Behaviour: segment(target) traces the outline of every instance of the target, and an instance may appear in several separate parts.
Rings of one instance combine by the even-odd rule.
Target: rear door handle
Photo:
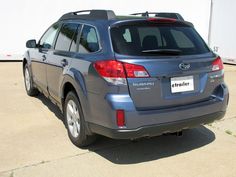
[[[45,61],[46,59],[46,55],[42,55],[42,60]]]
[[[61,62],[61,64],[64,68],[67,64],[68,66],[68,61],[66,59],[62,59]]]

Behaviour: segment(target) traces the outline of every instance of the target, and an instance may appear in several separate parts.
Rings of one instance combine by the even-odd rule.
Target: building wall
[[[232,62],[236,64],[236,47],[235,43],[236,39],[236,8],[236,1],[234,0],[229,0],[225,1],[221,0],[213,0],[212,13],[212,17],[210,37],[209,44],[210,42],[210,47],[217,53],[227,62]]]
[[[110,9],[114,10],[116,14],[130,14],[136,12],[150,11],[169,12],[179,12],[187,21],[191,21],[195,26],[198,31],[207,42],[208,36],[208,29],[210,13],[209,11],[210,7],[210,0],[160,0],[148,0],[144,1],[134,0],[119,0],[114,1],[110,0],[66,0],[26,0],[3,0],[0,7],[0,20],[1,24],[0,35],[0,57],[3,58],[12,55],[13,58],[23,54],[25,50],[25,42],[29,39],[39,39],[43,32],[64,13],[72,11],[87,9]]]

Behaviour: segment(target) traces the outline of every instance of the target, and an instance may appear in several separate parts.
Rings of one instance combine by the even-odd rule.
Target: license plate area
[[[170,79],[171,83],[171,93],[175,93],[186,92],[194,91],[194,77],[192,76],[186,76],[182,77],[174,77]]]

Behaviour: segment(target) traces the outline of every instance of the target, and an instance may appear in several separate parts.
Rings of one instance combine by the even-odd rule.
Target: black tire
[[[84,117],[81,106],[78,99],[77,95],[72,91],[70,91],[67,95],[65,100],[64,109],[64,122],[67,129],[68,135],[72,143],[78,147],[83,147],[87,146],[91,144],[96,140],[96,136],[94,135],[87,135],[86,132],[86,125]],[[73,107],[74,107],[73,111],[71,112],[76,112],[79,114],[79,118],[71,118],[76,115],[78,114],[75,114],[71,115],[70,111],[67,110]],[[77,133],[77,137],[75,132],[73,132],[72,127],[75,129],[74,126],[79,126],[79,129],[78,127],[76,128],[78,135]],[[78,120],[78,124],[74,123],[77,121],[75,120]],[[75,105],[76,106],[72,106],[74,101]]]
[[[33,86],[33,83],[31,74],[29,70],[29,68],[27,64],[25,64],[24,69],[24,79],[25,89],[28,95],[31,96],[37,96],[39,93],[38,89]],[[29,80],[26,79],[28,78]]]

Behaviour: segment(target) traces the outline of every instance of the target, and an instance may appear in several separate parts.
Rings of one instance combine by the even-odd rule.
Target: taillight
[[[125,71],[126,69],[127,78],[140,78],[149,77],[149,75],[145,68],[143,66],[139,65],[132,64],[128,63],[124,63]]]
[[[121,85],[126,85],[127,83],[126,78],[140,78],[149,77],[149,75],[145,68],[143,66],[139,65],[122,62],[114,60],[107,60],[103,61],[98,61],[94,63],[94,66],[97,71],[99,74],[101,76],[107,81],[116,85],[123,84]]]
[[[224,69],[223,64],[223,63],[220,57],[218,57],[213,61],[212,66],[212,71],[216,71],[223,70]]]
[[[122,63],[115,60],[108,60],[106,61],[98,61],[94,63],[94,66],[98,72],[102,77],[121,78],[125,78],[126,77],[125,74],[124,68]]]

